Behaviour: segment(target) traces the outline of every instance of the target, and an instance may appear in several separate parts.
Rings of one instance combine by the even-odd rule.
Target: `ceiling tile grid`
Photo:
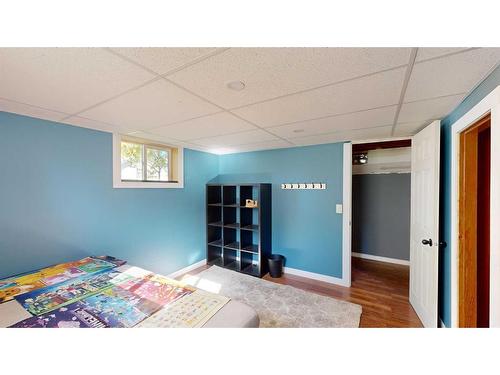
[[[297,122],[289,124],[266,128],[270,132],[284,138],[293,138],[299,136],[305,136],[329,133],[337,131],[362,128],[392,125],[396,111],[397,105],[362,111],[341,115],[322,118],[313,120]]]
[[[114,125],[102,122],[89,119],[84,117],[78,116],[72,116],[63,120],[64,123],[76,126],[87,128],[100,130],[108,132],[112,132],[117,131],[125,132],[125,129],[120,129]]]
[[[373,73],[407,64],[410,52],[410,48],[233,48],[225,52],[173,74],[168,78],[225,108],[233,108],[284,95]],[[233,81],[243,81],[247,87],[241,91],[232,91],[227,89],[226,84]]]
[[[393,134],[393,136],[398,137],[406,137],[411,136],[417,133],[431,123],[434,120],[428,120],[426,121],[415,122],[405,123],[398,123],[396,128]]]
[[[416,62],[442,57],[450,54],[462,52],[469,48],[451,48],[429,47],[425,47],[423,48],[418,48],[418,52],[416,58]]]
[[[444,117],[463,100],[466,94],[462,93],[457,95],[447,96],[436,98],[406,103],[403,103],[398,119],[398,122],[411,122],[424,121],[432,119],[439,119]]]
[[[51,121],[60,121],[69,115],[62,112],[52,111],[47,109],[34,106],[6,99],[0,98],[0,111],[16,113],[31,117],[33,117]]]
[[[162,135],[176,139],[185,141],[222,135],[241,132],[256,129],[256,127],[227,112],[219,112],[219,113],[181,122],[176,124],[157,128],[149,130],[150,133]]]
[[[100,48],[0,48],[0,97],[48,109],[72,114],[129,89],[153,79],[154,75]]]
[[[217,153],[221,154],[225,154],[245,152],[259,151],[277,149],[286,148],[291,147],[290,143],[283,140],[272,140],[268,141],[260,142],[223,148],[218,148]]]
[[[485,77],[500,60],[500,48],[482,48],[461,53],[438,59],[431,60],[415,64],[409,82],[404,101],[408,102],[455,94],[464,93],[468,92]]]
[[[160,75],[165,74],[173,70],[178,69],[193,61],[216,51],[216,48],[168,48],[146,47],[140,48],[111,48],[111,50],[151,70]]]
[[[399,100],[405,72],[404,68],[397,69],[309,91],[237,109],[232,112],[263,127],[270,127],[297,121],[304,121],[315,118],[347,113],[397,104]]]
[[[122,95],[81,113],[81,116],[123,127],[141,130],[154,128],[200,116],[214,113],[220,111],[220,109],[162,79],[156,81]]]
[[[500,48],[425,48],[417,48],[414,63],[411,48],[0,48],[0,110],[101,130],[141,134],[148,137],[167,140],[202,150],[226,149],[232,152],[385,137],[411,136],[432,120],[442,118],[452,111],[467,95],[500,62]],[[233,81],[245,83],[243,91],[231,90],[226,85]]]
[[[290,139],[296,146],[302,146],[318,144],[330,143],[346,141],[366,140],[375,139],[385,139],[390,137],[392,126],[385,126],[381,127],[371,128],[352,130],[335,132],[333,133],[296,138]]]
[[[259,130],[254,130],[219,136],[217,137],[204,138],[192,141],[191,142],[198,145],[213,148],[222,148],[228,146],[232,147],[233,146],[243,145],[253,143],[269,141],[274,140],[279,140],[279,138],[265,131],[258,129]]]

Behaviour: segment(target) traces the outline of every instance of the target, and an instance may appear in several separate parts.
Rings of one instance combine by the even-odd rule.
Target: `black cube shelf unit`
[[[272,215],[271,184],[207,184],[206,188],[207,224],[207,264],[215,265],[259,277],[265,275],[268,271],[268,264],[267,260],[272,251]],[[257,200],[258,204],[255,208],[246,207],[246,199]]]

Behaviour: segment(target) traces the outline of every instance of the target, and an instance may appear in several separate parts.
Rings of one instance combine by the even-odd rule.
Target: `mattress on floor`
[[[259,326],[260,320],[255,310],[244,303],[234,300],[230,300],[227,304],[222,307],[219,311],[204,324],[203,328],[255,328]],[[32,316],[29,312],[27,312],[16,300],[12,300],[0,304],[0,328],[8,327]],[[132,266],[128,265],[116,268],[122,272]]]

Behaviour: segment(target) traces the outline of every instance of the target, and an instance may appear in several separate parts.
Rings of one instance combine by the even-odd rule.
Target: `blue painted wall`
[[[286,258],[286,266],[302,270],[342,278],[342,215],[335,213],[335,204],[342,202],[343,143],[235,154],[221,156],[219,162],[220,175],[214,182],[226,183],[241,182],[267,182],[273,184],[272,198],[273,202],[273,252],[283,254]],[[326,182],[328,186],[327,190],[280,190],[280,184],[293,182]]]
[[[448,116],[442,120],[441,127],[441,172],[440,185],[441,189],[440,198],[440,238],[446,241],[449,245],[440,253],[440,299],[439,304],[440,316],[446,326],[450,326],[451,322],[451,250],[450,246],[451,242],[451,126],[461,117],[500,84],[500,65]]]
[[[112,134],[6,113],[0,111],[0,278],[55,263],[76,259],[92,254],[109,254],[126,259],[131,263],[165,274],[172,272],[205,258],[205,208],[205,184],[218,173],[218,156],[185,149],[185,189],[112,189]]]

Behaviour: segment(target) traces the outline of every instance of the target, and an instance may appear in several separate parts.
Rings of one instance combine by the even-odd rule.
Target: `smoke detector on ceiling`
[[[240,91],[244,89],[245,87],[245,83],[241,81],[231,81],[226,84],[226,87],[232,90],[236,91]]]

